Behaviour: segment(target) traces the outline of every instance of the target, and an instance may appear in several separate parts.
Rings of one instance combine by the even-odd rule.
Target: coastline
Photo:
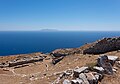
[[[99,49],[99,52],[101,52],[101,49],[102,45],[107,46],[106,42],[112,42],[112,44],[118,44],[119,41],[118,41],[120,37],[115,37],[111,38],[104,38],[96,41],[92,43],[89,43],[84,45],[79,48],[78,48],[58,49],[53,51],[52,52],[48,54],[40,53],[40,52],[28,54],[12,55],[8,56],[4,56],[0,57],[0,63],[4,64],[5,65],[6,63],[10,65],[0,68],[0,83],[10,84],[8,83],[15,84],[13,83],[18,84],[22,83],[29,84],[29,83],[36,84],[42,83],[45,84],[51,84],[55,82],[59,82],[59,84],[61,84],[65,81],[66,77],[67,76],[69,80],[73,81],[72,80],[71,77],[75,78],[73,77],[75,76],[71,76],[70,77],[69,72],[72,73],[76,74],[73,71],[77,69],[77,68],[80,69],[85,66],[97,66],[95,65],[97,61],[97,60],[100,56],[101,55],[105,54],[105,55],[120,58],[120,53],[119,49],[114,50],[114,47],[115,45],[113,47],[105,48],[107,51],[100,53],[95,53],[94,54],[95,48]],[[115,84],[119,84],[119,79],[116,78],[119,78],[120,71],[119,67],[117,67],[117,71],[113,74],[117,76],[116,77],[105,74],[104,78],[101,79],[100,83],[105,83],[113,84],[115,80]],[[88,54],[83,52],[87,50],[90,49],[90,52],[93,52],[92,54],[88,52]],[[65,77],[63,74],[64,72],[66,75]],[[92,74],[90,73],[85,73],[88,74]],[[118,59],[118,61],[116,63],[120,61]],[[116,65],[112,67],[116,67]],[[94,71],[98,73],[100,72]],[[112,49],[109,51],[107,50]],[[61,79],[58,78],[62,77],[61,78]],[[97,46],[99,45],[100,47]],[[77,76],[78,72],[76,75]],[[42,56],[42,60],[41,58]],[[71,71],[72,69],[72,72]]]

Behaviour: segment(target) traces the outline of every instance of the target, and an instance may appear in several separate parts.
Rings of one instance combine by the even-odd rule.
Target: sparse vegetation
[[[91,70],[93,70],[93,66],[94,68],[97,64],[97,62],[92,62],[94,63],[87,63],[86,66]]]

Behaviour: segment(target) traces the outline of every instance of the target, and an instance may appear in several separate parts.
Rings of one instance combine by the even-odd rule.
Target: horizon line
[[[36,32],[73,32],[71,31],[76,32],[120,32],[120,30],[63,30],[51,31],[47,30],[49,31],[36,30],[0,30],[0,32],[33,32],[31,31]]]

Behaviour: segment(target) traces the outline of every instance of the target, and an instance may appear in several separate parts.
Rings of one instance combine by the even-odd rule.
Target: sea
[[[113,37],[120,36],[120,32],[118,31],[103,31],[105,32],[99,31],[61,31],[49,32],[33,31],[1,31],[0,34],[0,56],[14,55],[17,54],[24,54],[38,52],[49,53],[54,50],[56,49],[63,48],[74,48],[79,47],[85,44],[86,43],[90,43],[95,41],[99,39],[101,39],[105,37]]]

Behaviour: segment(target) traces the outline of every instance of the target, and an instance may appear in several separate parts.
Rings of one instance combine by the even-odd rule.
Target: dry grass
[[[88,66],[92,67],[96,65],[96,59],[100,56],[98,55],[89,55],[77,54],[73,54],[75,55],[71,55],[64,57],[64,59],[55,65],[53,65],[51,64],[51,60],[52,60],[50,56],[47,57],[51,59],[47,59],[42,62],[40,62],[33,64],[34,63],[29,64],[30,66],[23,67],[21,68],[17,68],[14,70],[16,74],[23,74],[27,75],[23,77],[18,75],[13,75],[13,73],[9,71],[8,72],[6,71],[2,71],[2,69],[0,69],[1,74],[0,75],[0,84],[20,84],[20,81],[23,84],[30,84],[28,83],[35,84],[48,84],[53,82],[59,75],[54,75],[55,73],[64,71],[68,69],[73,69],[78,66],[79,67],[88,65],[86,66]],[[119,81],[120,83],[120,69],[119,69],[114,76],[104,76],[106,77],[102,80],[101,84],[120,84]],[[4,57],[0,58],[0,60],[4,61],[14,59],[18,56],[14,57],[15,56],[11,57],[13,56],[9,57]],[[111,55],[115,55],[119,57],[120,57],[120,52],[114,51],[115,52],[110,52],[105,54]],[[23,56],[28,56],[39,55],[39,53],[35,54],[25,55]],[[21,57],[23,57],[22,55]],[[6,74],[8,75],[5,75]]]

